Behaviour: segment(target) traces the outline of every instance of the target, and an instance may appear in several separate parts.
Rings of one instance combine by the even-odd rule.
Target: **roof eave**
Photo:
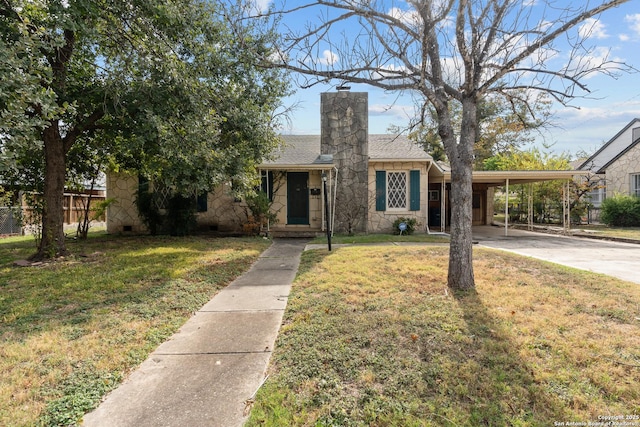
[[[258,169],[265,170],[326,170],[333,169],[336,165],[332,163],[323,163],[321,164],[262,164],[258,166]]]
[[[558,180],[570,180],[577,176],[585,176],[590,174],[590,171],[568,170],[562,170],[560,171],[474,171],[472,178],[473,183],[496,185],[504,185],[508,179],[510,184],[521,184],[545,181]],[[451,180],[451,171],[446,171],[444,175],[446,181]]]
[[[428,163],[433,161],[431,159],[421,158],[370,158],[369,161],[370,163],[395,162],[413,162]]]

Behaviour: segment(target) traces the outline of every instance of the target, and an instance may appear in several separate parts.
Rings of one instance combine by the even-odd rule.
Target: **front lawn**
[[[578,225],[572,227],[573,232],[581,232],[586,234],[590,234],[594,236],[620,238],[636,240],[640,241],[640,227],[611,227],[604,225]]]
[[[359,247],[305,252],[290,298],[271,364],[269,378],[259,392],[247,426],[543,426],[601,422],[603,417],[624,415],[637,425],[640,403],[640,285],[485,248],[474,249],[477,293],[453,294],[445,287],[449,247]]]
[[[202,237],[179,238],[163,237],[111,237],[103,234],[82,242],[69,242],[70,257],[35,267],[14,267],[13,261],[27,257],[36,250],[32,238],[7,238],[0,241],[0,426],[74,425],[84,413],[97,405],[103,395],[113,388],[152,351],[172,334],[219,290],[247,269],[271,242],[260,239],[221,239]]]
[[[370,244],[396,242],[413,242],[436,243],[449,243],[449,237],[447,234],[437,233],[432,234],[420,233],[416,233],[409,235],[379,234],[375,234],[357,234],[353,235],[341,234],[336,234],[331,238],[332,244]],[[318,236],[310,242],[314,244],[327,244],[327,236]]]

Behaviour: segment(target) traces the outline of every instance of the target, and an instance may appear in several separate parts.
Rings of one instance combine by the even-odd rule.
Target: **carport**
[[[561,170],[527,171],[523,170],[521,171],[473,171],[473,176],[472,181],[474,185],[482,185],[488,188],[504,186],[506,198],[505,203],[505,218],[504,235],[508,236],[509,215],[508,211],[509,201],[509,186],[514,185],[557,180],[564,181],[563,190],[563,229],[568,232],[570,226],[569,209],[569,185],[575,178],[588,175],[590,171],[566,170]],[[528,198],[528,225],[529,229],[533,230],[533,199],[531,191]],[[451,171],[445,171],[444,176],[445,182],[451,183]]]

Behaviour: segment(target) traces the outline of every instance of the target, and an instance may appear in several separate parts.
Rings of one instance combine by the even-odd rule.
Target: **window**
[[[407,176],[406,172],[387,172],[387,209],[406,209],[407,203]]]
[[[274,178],[273,171],[261,171],[261,181],[260,190],[267,195],[270,201],[273,201],[273,192]]]
[[[602,186],[601,188],[597,188],[589,192],[588,196],[590,201],[594,208],[595,207],[600,207],[601,204],[605,197],[605,190]]]
[[[630,177],[630,194],[636,196],[640,197],[640,173],[635,173],[637,174],[631,174]]]
[[[403,171],[376,171],[376,211],[397,210],[407,210],[416,211],[420,210],[420,170],[413,170],[409,172]]]
[[[199,193],[196,197],[196,204],[197,212],[207,212],[208,204],[208,193],[206,192],[201,192],[203,193]]]

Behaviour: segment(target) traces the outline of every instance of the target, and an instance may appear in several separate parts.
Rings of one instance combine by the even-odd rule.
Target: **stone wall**
[[[368,94],[364,92],[339,91],[321,94],[321,154],[332,154],[334,163],[338,169],[334,229],[338,232],[366,232],[368,222]]]
[[[139,183],[137,174],[123,173],[108,173],[106,182],[107,190],[107,198],[111,198],[116,200],[107,208],[107,233],[118,234],[125,232],[136,233],[141,233],[146,232],[146,228],[138,216],[135,198]]]
[[[139,217],[135,201],[139,183],[137,174],[125,173],[108,173],[107,178],[107,197],[116,200],[107,209],[107,232],[116,234],[127,233],[137,234],[149,232]],[[207,210],[203,212],[197,212],[198,230],[203,231],[240,232],[247,221],[246,206],[244,202],[237,201],[231,196],[227,185],[222,185],[207,195]]]
[[[636,174],[640,173],[640,144],[632,148],[606,169],[606,194],[608,198],[616,194],[630,194],[631,185],[630,182],[630,178],[631,174]]]
[[[419,162],[377,162],[371,164],[368,173],[369,188],[370,188],[368,200],[369,211],[368,218],[368,227],[371,232],[380,233],[393,233],[393,223],[398,217],[411,218],[415,218],[417,222],[415,229],[416,232],[426,231],[427,216],[428,180],[425,163]],[[375,195],[376,181],[376,170],[383,170],[388,172],[401,171],[420,170],[420,210],[414,211],[409,210],[409,205],[406,210],[398,211],[399,210],[379,211],[375,211],[376,193]],[[441,225],[437,223],[437,228]]]
[[[237,200],[231,196],[230,189],[226,183],[216,188],[207,194],[207,210],[196,214],[198,229],[202,231],[233,232],[241,232],[248,218],[248,211],[245,202]]]
[[[286,176],[287,170],[277,172],[274,181],[274,186],[273,201],[271,207],[271,211],[276,213],[277,223],[271,224],[271,228],[280,229],[286,228],[291,229],[309,229],[320,230],[323,226],[323,200],[321,195],[313,194],[309,194],[309,224],[300,225],[292,224],[287,224],[287,193]],[[309,180],[308,185],[309,189],[317,189],[322,191],[322,186],[321,171],[315,170],[309,171]]]

